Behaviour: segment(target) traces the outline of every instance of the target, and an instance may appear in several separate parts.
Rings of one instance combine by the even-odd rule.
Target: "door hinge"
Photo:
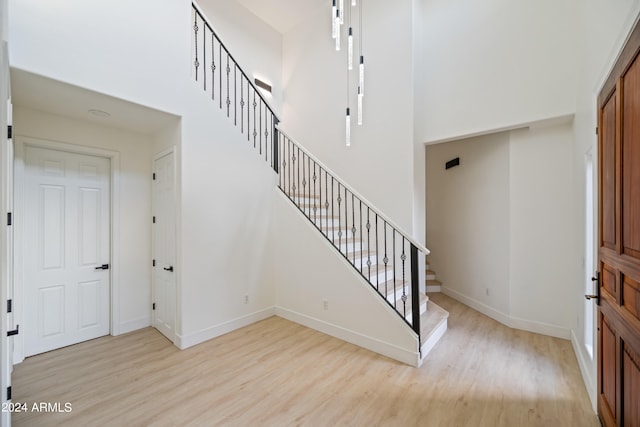
[[[19,333],[19,325],[16,325],[16,329],[15,330],[7,331],[7,336],[11,336],[18,335]]]
[[[156,259],[152,260],[152,266],[155,267],[156,265],[156,260],[154,260]]]
[[[153,173],[152,175],[152,179],[155,180],[156,180],[156,173]]]
[[[152,218],[152,221],[155,225],[156,221],[156,217],[154,215]]]
[[[152,305],[152,310],[155,310],[156,306],[156,305],[154,302]]]
[[[11,400],[12,398],[12,388],[13,387],[9,386],[7,388],[7,401]]]
[[[597,136],[599,132],[599,128],[597,127],[596,126],[595,131],[595,132]]]
[[[7,302],[7,313],[12,313],[12,299],[8,299]]]
[[[7,137],[8,139],[12,139],[12,125],[8,125],[7,130]]]
[[[7,224],[8,226],[12,226],[12,212],[8,212],[7,215]]]

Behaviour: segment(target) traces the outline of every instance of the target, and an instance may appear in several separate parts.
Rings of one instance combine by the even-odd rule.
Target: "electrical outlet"
[[[328,310],[328,301],[329,300],[325,299],[323,301],[323,306],[324,310]]]
[[[244,299],[244,303],[247,304],[249,303],[249,295],[247,294],[245,294]]]

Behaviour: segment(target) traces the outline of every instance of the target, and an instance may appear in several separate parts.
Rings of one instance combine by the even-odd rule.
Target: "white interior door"
[[[175,339],[176,307],[177,292],[176,287],[175,254],[175,215],[174,152],[170,151],[159,156],[154,160],[155,177],[153,183],[153,255],[154,259],[153,276],[153,326],[174,343]]]
[[[110,159],[25,145],[24,156],[24,236],[23,273],[25,288],[25,356],[33,355],[109,334],[110,280],[108,265],[110,254]]]

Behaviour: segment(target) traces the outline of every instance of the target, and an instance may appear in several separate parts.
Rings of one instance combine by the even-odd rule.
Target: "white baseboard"
[[[570,329],[565,328],[555,325],[515,317],[508,315],[485,304],[448,287],[442,285],[442,292],[487,316],[509,327],[526,331],[569,340],[570,338]]]
[[[147,327],[151,326],[151,321],[150,317],[147,316],[124,322],[120,324],[119,331],[118,333],[113,333],[114,336],[130,332]]]
[[[589,398],[594,412],[597,413],[597,380],[592,375],[592,370],[585,351],[581,345],[575,334],[575,332],[572,328],[571,333],[571,341],[578,363]]]
[[[280,307],[275,308],[276,315],[283,318],[302,325],[350,343],[409,365],[418,367],[420,363],[420,356],[417,350],[417,340],[416,343],[416,351],[411,351],[397,346],[359,333],[294,311]]]
[[[235,330],[249,325],[275,315],[275,311],[273,307],[270,307],[214,326],[213,326],[188,335],[176,335],[176,340],[175,345],[182,350],[225,334]]]

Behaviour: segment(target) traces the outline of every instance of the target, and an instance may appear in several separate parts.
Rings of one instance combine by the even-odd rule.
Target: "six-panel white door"
[[[110,306],[110,269],[101,267],[110,262],[110,159],[30,146],[25,146],[24,215],[25,243],[24,263],[25,303],[25,355],[29,356],[109,334]]]
[[[154,300],[153,321],[153,326],[170,340],[175,342],[176,302],[177,293],[176,288],[175,255],[175,207],[174,184],[174,153],[170,151],[157,157],[154,161],[155,178],[153,188],[153,214],[154,218],[153,231],[153,255],[155,262],[153,277],[153,296]]]

